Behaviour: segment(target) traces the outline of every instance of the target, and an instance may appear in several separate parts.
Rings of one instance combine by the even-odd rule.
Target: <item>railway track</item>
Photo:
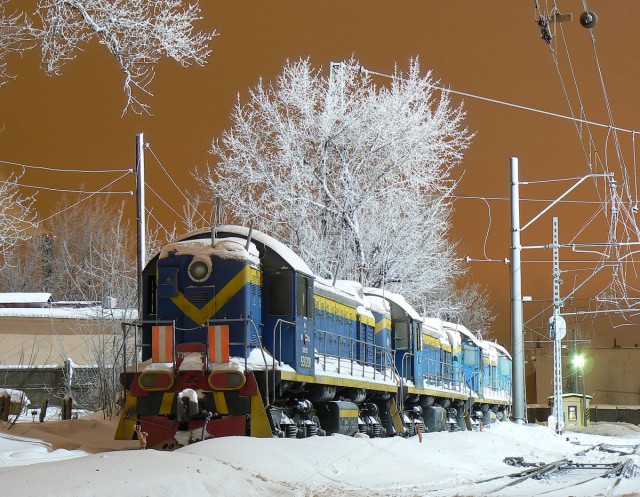
[[[598,487],[598,495],[608,496],[613,495],[622,480],[634,476],[634,465],[630,456],[640,454],[640,445],[620,445],[598,444],[577,452],[574,456],[581,457],[597,451],[606,452],[619,456],[616,461],[604,463],[595,463],[577,462],[572,459],[564,458],[548,463],[526,463],[522,457],[505,458],[505,463],[514,466],[525,467],[522,471],[472,482],[456,488],[456,495],[490,495],[494,496],[533,495],[561,496],[574,495],[590,495],[594,482],[600,479],[602,483]],[[436,495],[445,489],[434,490]],[[449,487],[447,495],[451,495]],[[586,485],[592,482],[592,486]]]

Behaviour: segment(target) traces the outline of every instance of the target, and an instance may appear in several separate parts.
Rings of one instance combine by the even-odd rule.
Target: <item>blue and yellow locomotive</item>
[[[220,226],[190,234],[162,248],[143,270],[142,313],[137,322],[125,327],[130,362],[122,376],[126,394],[116,439],[135,439],[137,430],[146,432],[148,447],[170,449],[205,438],[236,435],[299,437],[338,433],[350,435],[360,432],[374,437],[451,429],[467,429],[508,413],[511,391],[510,357],[505,349],[494,343],[480,340],[462,326],[420,317],[402,296],[377,289],[367,289],[354,282],[325,280],[315,277],[307,265],[289,248],[266,234],[239,226]]]

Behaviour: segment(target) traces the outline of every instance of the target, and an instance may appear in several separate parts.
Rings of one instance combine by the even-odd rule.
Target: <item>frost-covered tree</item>
[[[45,232],[28,240],[13,253],[11,270],[0,272],[0,291],[36,292],[49,291],[57,301],[76,301],[93,302],[104,311],[89,314],[89,319],[80,319],[75,330],[85,338],[85,346],[88,351],[84,362],[94,366],[84,379],[88,396],[74,399],[84,406],[103,409],[108,417],[114,412],[119,386],[118,375],[122,368],[122,355],[123,333],[119,323],[134,319],[137,306],[137,283],[135,258],[135,242],[128,222],[124,221],[124,209],[111,207],[105,199],[97,199],[66,210],[64,200],[58,207],[62,214],[48,221],[44,227]]]
[[[210,52],[208,43],[216,33],[195,30],[195,23],[201,19],[198,0],[188,3],[181,0],[38,0],[36,15],[40,21],[40,26],[34,24],[24,12],[5,13],[6,0],[0,0],[0,74],[7,75],[5,57],[11,51],[21,51],[37,45],[41,47],[43,67],[48,74],[60,74],[66,62],[75,58],[87,42],[95,40],[106,47],[116,60],[124,75],[124,89],[127,99],[125,110],[130,109],[137,113],[148,112],[148,106],[142,99],[151,95],[149,86],[154,78],[156,64],[163,56],[172,59],[185,67],[193,64],[204,65]]]
[[[0,179],[0,269],[11,263],[15,249],[31,236],[31,230],[36,227],[35,215],[32,209],[32,205],[34,200],[33,196],[24,196],[20,193],[18,182],[20,175],[13,173],[6,179]]]
[[[446,197],[455,184],[450,175],[452,168],[459,163],[470,139],[470,134],[462,125],[464,113],[461,107],[453,107],[447,94],[437,92],[430,74],[421,75],[418,60],[412,60],[406,73],[396,70],[389,85],[377,85],[356,60],[337,65],[327,79],[305,59],[287,64],[274,84],[259,83],[251,92],[247,103],[238,102],[231,115],[232,125],[212,147],[217,162],[200,181],[212,196],[219,197],[240,222],[255,221],[260,228],[290,243],[320,276],[331,277],[337,271],[340,278],[356,279],[365,285],[388,288],[408,294],[414,304],[459,273],[461,269],[453,256],[453,246],[446,240],[451,206]]]
[[[476,282],[466,284],[463,288],[456,289],[453,283],[431,294],[430,299],[423,302],[423,310],[426,315],[437,317],[443,320],[462,324],[470,330],[480,334],[486,339],[492,337],[492,327],[496,317],[490,304],[490,296],[489,291]]]
[[[25,51],[33,46],[33,37],[31,33],[31,27],[26,15],[22,12],[17,12],[9,13],[6,8],[8,0],[0,0],[0,85],[4,84],[6,80],[13,77],[7,71],[7,65],[6,58],[11,53],[19,53]]]

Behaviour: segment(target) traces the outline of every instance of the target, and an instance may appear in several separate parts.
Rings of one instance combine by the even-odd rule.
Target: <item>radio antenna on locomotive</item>
[[[247,240],[245,248],[248,253],[249,251],[253,232],[254,222],[253,220],[252,220],[249,227],[249,231],[248,233]]]
[[[215,244],[217,226],[221,224],[220,222],[221,212],[221,207],[220,198],[216,196],[215,205],[215,220],[213,224],[212,222],[211,229],[211,241],[213,247]]]

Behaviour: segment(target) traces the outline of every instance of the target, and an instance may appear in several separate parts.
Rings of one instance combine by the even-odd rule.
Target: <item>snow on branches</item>
[[[218,161],[208,176],[199,178],[213,195],[221,198],[239,221],[254,220],[260,228],[289,242],[320,276],[356,279],[365,285],[412,293],[418,303],[424,295],[459,274],[461,270],[454,256],[454,247],[446,239],[450,223],[450,204],[446,197],[455,185],[449,173],[461,160],[472,135],[462,127],[463,109],[452,106],[448,94],[436,91],[430,73],[421,76],[418,60],[412,60],[405,75],[397,70],[388,86],[376,84],[356,60],[334,65],[327,79],[306,60],[287,63],[275,83],[267,85],[261,82],[251,91],[248,103],[238,102],[231,115],[233,124],[212,147]]]
[[[41,27],[33,26],[28,16],[21,11],[10,15],[5,13],[6,0],[0,0],[0,76],[7,77],[5,57],[8,53],[26,50],[37,45],[41,46],[43,67],[48,74],[59,75],[67,61],[74,59],[86,43],[94,39],[106,47],[116,60],[124,75],[124,90],[128,100],[123,111],[130,109],[136,113],[149,113],[149,107],[142,98],[153,95],[148,87],[155,77],[155,66],[162,57],[169,57],[185,67],[195,64],[204,66],[210,53],[208,43],[218,33],[195,30],[195,23],[201,19],[199,1],[187,4],[181,0],[38,0],[36,15],[41,19]]]
[[[19,53],[33,47],[33,38],[31,34],[31,27],[25,14],[21,12],[7,13],[6,8],[7,0],[0,0],[0,85],[4,84],[6,80],[14,77],[7,72],[6,57],[11,53]]]
[[[161,57],[166,56],[176,61],[185,67],[193,64],[204,65],[209,54],[208,43],[216,33],[194,32],[194,22],[200,19],[200,8],[198,2],[186,5],[180,0],[40,0],[38,7],[38,13],[42,21],[43,30],[41,39],[43,62],[46,72],[58,75],[66,61],[74,59],[82,44],[95,37],[113,54],[125,76],[124,89],[128,99],[125,109],[131,108],[136,113],[148,112],[148,106],[139,99],[138,93],[151,95],[148,87],[155,75],[154,67]]]
[[[20,244],[31,236],[30,231],[37,226],[34,213],[32,207],[34,200],[33,196],[26,197],[21,195],[19,191],[19,186],[17,182],[21,176],[13,173],[6,179],[0,179],[0,268],[4,268],[10,259],[13,252]]]

